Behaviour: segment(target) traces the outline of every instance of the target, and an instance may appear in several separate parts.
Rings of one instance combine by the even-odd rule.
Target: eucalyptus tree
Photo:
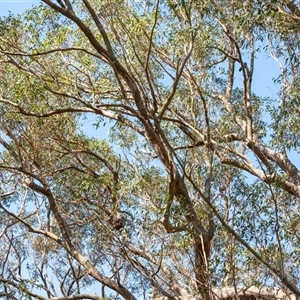
[[[276,1],[154,1],[42,0],[43,4],[18,17],[12,15],[1,19],[0,71],[1,189],[1,251],[0,278],[1,296],[11,299],[172,299],[292,298],[300,296],[299,251],[299,218],[300,174],[296,164],[299,147],[299,102],[298,95],[299,9],[296,2]],[[274,79],[273,97],[264,97],[252,85],[257,75],[255,65],[264,63],[263,56],[272,57],[279,65],[279,74],[265,74]],[[94,121],[95,136],[91,137],[85,125]],[[107,138],[103,138],[106,129],[110,132]]]

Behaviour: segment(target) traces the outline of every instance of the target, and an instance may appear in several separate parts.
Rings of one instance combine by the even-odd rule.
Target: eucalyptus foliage
[[[300,7],[298,1],[261,0],[254,1],[159,0],[153,1],[113,0],[42,0],[41,4],[19,16],[10,15],[0,19],[0,176],[1,180],[0,223],[0,296],[6,299],[229,299],[237,298],[296,299],[300,296],[300,183],[299,160],[300,142],[299,57]],[[274,69],[264,71],[265,81],[257,84],[260,72],[270,66],[272,60]]]

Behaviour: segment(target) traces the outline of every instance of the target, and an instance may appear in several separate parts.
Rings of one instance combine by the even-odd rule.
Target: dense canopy
[[[300,6],[299,1],[273,0],[152,0],[42,0],[41,4],[19,16],[11,15],[0,19],[0,242],[0,296],[4,299],[154,299],[158,300],[235,299],[298,299],[300,295],[300,159],[300,102],[299,98]]]

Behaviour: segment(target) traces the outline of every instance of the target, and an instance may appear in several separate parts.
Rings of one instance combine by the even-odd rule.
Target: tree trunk
[[[210,296],[209,263],[210,253],[211,241],[211,237],[203,235],[195,234],[194,239],[195,264],[195,277],[197,282],[197,286],[199,291],[202,296],[201,298],[204,300],[210,300]]]

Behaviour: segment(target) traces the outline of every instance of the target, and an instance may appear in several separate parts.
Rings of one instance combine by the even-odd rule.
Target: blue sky
[[[20,13],[26,10],[26,9],[30,9],[34,4],[37,4],[41,1],[37,0],[33,1],[25,0],[0,0],[0,16],[3,16],[8,15],[9,11],[10,11],[13,13]]]

